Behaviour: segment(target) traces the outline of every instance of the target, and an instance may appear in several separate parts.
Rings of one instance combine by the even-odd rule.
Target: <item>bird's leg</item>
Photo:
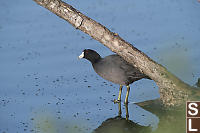
[[[117,101],[115,98],[114,103],[118,103],[121,102],[121,95],[123,86],[121,85],[120,85],[118,98]]]
[[[125,100],[125,104],[128,104],[128,99],[130,88],[129,84],[128,86],[127,84],[127,90]]]
[[[118,101],[121,101],[121,95],[123,86],[121,85],[120,85],[118,98]]]

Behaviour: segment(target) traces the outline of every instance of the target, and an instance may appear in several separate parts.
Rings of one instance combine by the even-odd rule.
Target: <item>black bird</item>
[[[128,103],[128,99],[130,88],[129,84],[133,83],[135,81],[139,80],[143,78],[150,79],[150,78],[142,73],[136,68],[131,65],[127,62],[120,56],[116,54],[111,55],[104,57],[106,58],[101,58],[101,57],[96,51],[89,49],[85,49],[79,57],[80,59],[83,58],[87,59],[88,60],[92,63],[93,69],[94,67],[95,72],[103,78],[107,80],[120,85],[119,91],[118,100],[114,100],[114,102],[120,102],[121,100],[121,96],[123,85],[127,85],[127,89],[125,101],[126,105]]]

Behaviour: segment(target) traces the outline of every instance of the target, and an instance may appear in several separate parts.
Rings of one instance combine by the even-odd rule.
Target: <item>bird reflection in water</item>
[[[113,118],[109,118],[103,122],[102,123],[98,128],[93,131],[93,133],[142,133],[151,132],[151,127],[143,126],[142,126],[138,124],[133,122],[134,121],[129,120],[128,105],[129,104],[125,104],[126,116],[126,118],[123,118],[122,115],[121,104],[120,102],[116,104],[118,104],[118,116],[117,116]]]

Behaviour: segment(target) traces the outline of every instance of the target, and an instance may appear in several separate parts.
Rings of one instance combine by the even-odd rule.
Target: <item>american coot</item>
[[[94,67],[95,72],[103,78],[107,80],[120,85],[119,91],[118,100],[114,100],[114,102],[120,102],[121,100],[121,96],[123,84],[127,86],[127,89],[125,101],[126,105],[128,103],[128,99],[130,88],[129,84],[133,83],[133,82],[141,79],[144,78],[150,79],[149,77],[143,74],[137,69],[124,60],[122,57],[116,54],[111,55],[104,57],[106,58],[101,58],[101,57],[96,51],[89,49],[85,49],[79,57],[80,59],[83,58],[87,59],[88,60],[92,63],[93,69]]]

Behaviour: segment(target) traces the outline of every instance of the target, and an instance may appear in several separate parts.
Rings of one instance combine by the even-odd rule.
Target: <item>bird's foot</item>
[[[116,103],[120,103],[121,101],[122,100],[118,100],[114,99],[113,102]]]

